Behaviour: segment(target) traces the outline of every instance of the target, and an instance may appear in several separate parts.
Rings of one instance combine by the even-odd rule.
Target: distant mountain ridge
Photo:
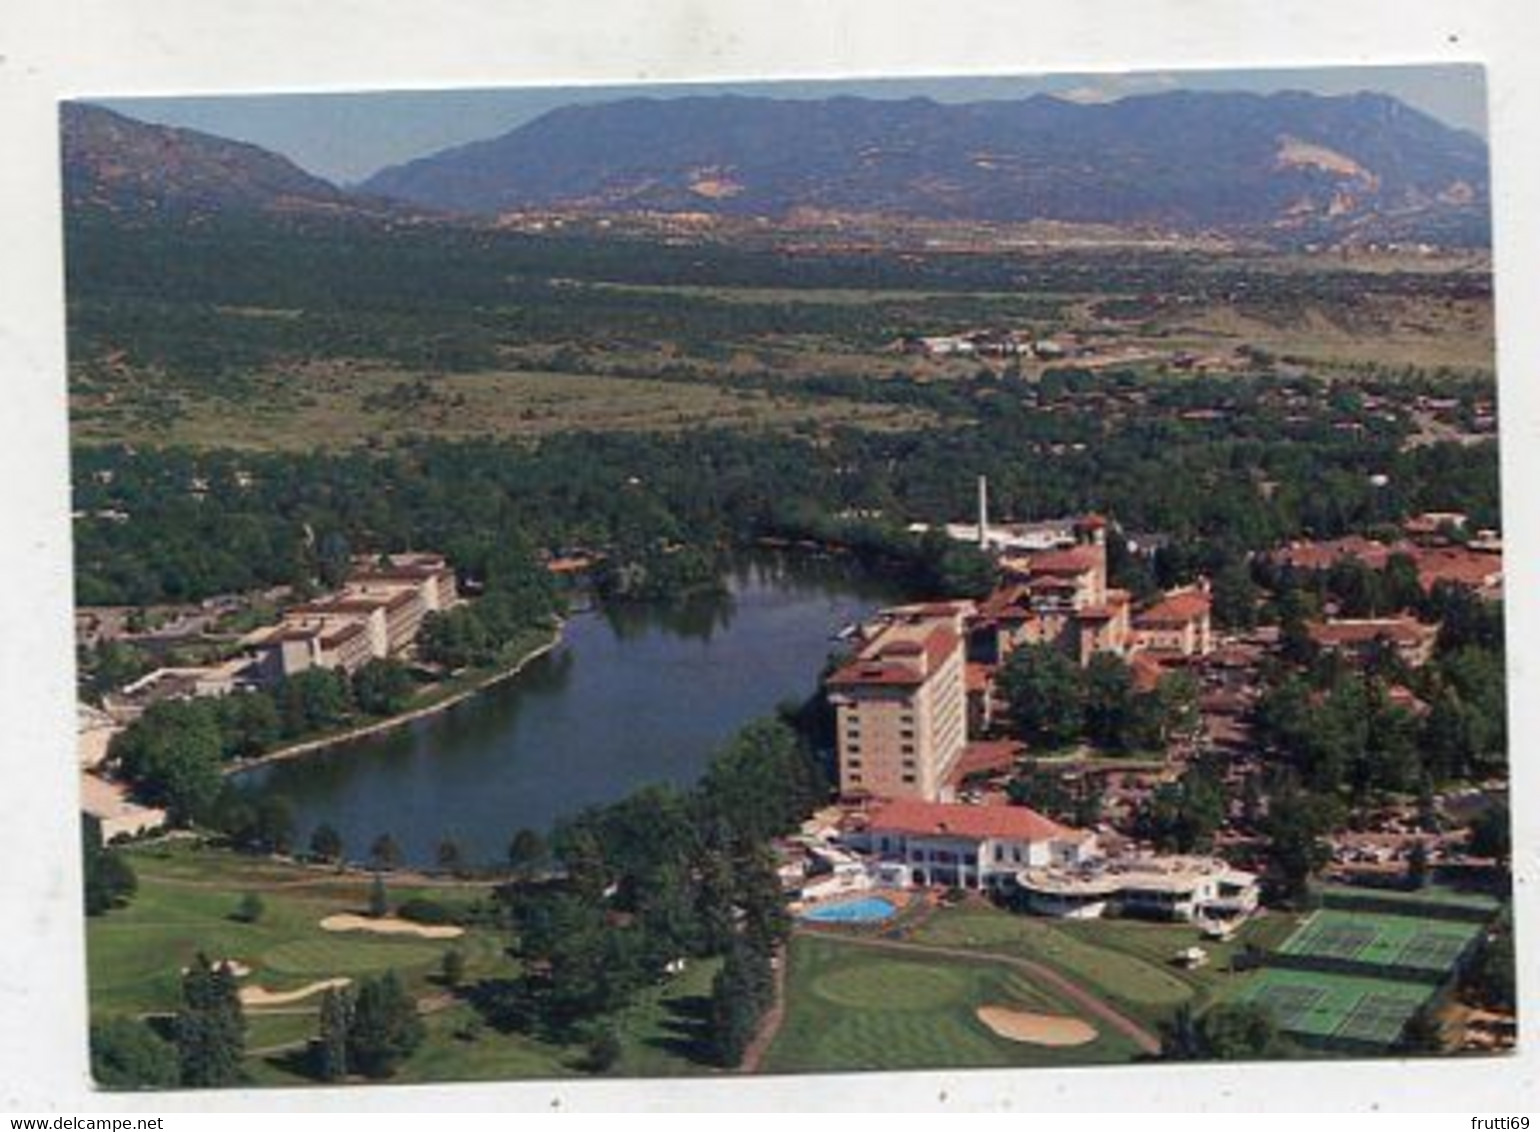
[[[66,202],[71,207],[92,207],[131,213],[181,213],[241,210],[280,211],[348,211],[367,207],[367,201],[301,169],[290,160],[257,146],[187,129],[149,124],[94,105],[70,101],[60,107],[63,186]]]
[[[489,215],[525,209],[686,212],[778,216],[800,210],[997,221],[1053,220],[1184,229],[1343,233],[1362,227],[1464,235],[1483,241],[1488,192],[1487,145],[1388,96],[1176,91],[1085,105],[1038,94],[1025,100],[958,104],[860,99],[784,100],[723,96],[630,100],[559,108],[500,136],[382,170],[359,186],[365,192],[443,210]]]

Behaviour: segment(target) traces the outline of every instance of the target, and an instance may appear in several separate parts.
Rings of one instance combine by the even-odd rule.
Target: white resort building
[[[1093,861],[1078,867],[1040,866],[1023,869],[1014,877],[1028,910],[1042,915],[1070,918],[1098,918],[1114,908],[1121,914],[1135,917],[1188,922],[1235,922],[1251,914],[1258,905],[1258,881],[1255,875],[1232,867],[1219,858],[1198,856],[1146,856]]]
[[[982,890],[1008,886],[1023,868],[1035,866],[1075,867],[1091,860],[1098,853],[1094,833],[1065,827],[1028,808],[1019,806],[947,804],[900,798],[877,806],[865,813],[854,816],[842,839],[849,847],[867,855],[869,867],[893,887],[946,886]]]

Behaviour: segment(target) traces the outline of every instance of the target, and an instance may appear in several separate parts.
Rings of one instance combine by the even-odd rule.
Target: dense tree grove
[[[1280,1032],[1271,1011],[1259,1004],[1242,1002],[1218,1002],[1197,1016],[1185,1003],[1161,1026],[1161,1057],[1166,1060],[1246,1060],[1288,1057],[1294,1050]]]
[[[499,586],[534,606],[546,597],[533,554],[578,546],[613,550],[600,581],[616,594],[699,585],[720,545],[760,534],[802,535],[900,549],[929,580],[964,593],[979,581],[978,562],[964,547],[927,546],[904,530],[909,522],[948,522],[972,513],[973,476],[987,473],[996,514],[1026,516],[1102,511],[1129,530],[1160,531],[1170,540],[1144,568],[1163,586],[1202,570],[1222,581],[1217,604],[1222,624],[1246,623],[1255,597],[1241,568],[1247,553],[1306,532],[1321,536],[1369,530],[1422,509],[1463,509],[1478,523],[1495,524],[1499,516],[1494,445],[1403,448],[1401,430],[1350,434],[1333,428],[1329,412],[1292,420],[1285,396],[1320,397],[1309,378],[1233,375],[1221,386],[1101,372],[1092,379],[1097,393],[1139,391],[1141,410],[1108,416],[1055,410],[1051,393],[1036,385],[1007,390],[995,382],[919,386],[903,379],[869,381],[849,394],[888,401],[910,392],[943,416],[925,431],[872,432],[838,428],[825,437],[719,430],[661,434],[563,433],[529,444],[421,439],[381,450],[303,455],[92,448],[76,454],[78,599],[84,604],[139,603],[325,580],[335,547],[393,550],[430,546],[448,553],[468,582],[502,576]],[[1221,420],[1189,420],[1178,414],[1193,399],[1229,406]],[[1394,593],[1355,597],[1364,608],[1391,601]]]
[[[828,795],[816,757],[787,725],[777,720],[751,723],[717,755],[703,780],[687,794],[655,786],[614,804],[584,812],[559,824],[549,842],[557,879],[514,883],[505,892],[525,973],[513,983],[483,985],[479,998],[496,1021],[568,1040],[581,1035],[680,960],[733,954],[728,986],[763,985],[769,959],[790,929],[768,839],[788,832]],[[736,1048],[737,1034],[752,1028],[768,999],[763,995],[712,1015],[719,1050]],[[531,859],[538,845],[518,844],[520,862]]]
[[[1153,689],[1137,691],[1128,663],[1111,652],[1097,652],[1083,670],[1062,650],[1047,644],[1015,648],[999,671],[999,687],[1017,734],[1030,745],[1053,749],[1084,742],[1106,751],[1162,750],[1170,738],[1195,726],[1197,688],[1188,674],[1168,672]]]

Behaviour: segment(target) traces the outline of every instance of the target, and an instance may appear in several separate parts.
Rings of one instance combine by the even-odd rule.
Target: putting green
[[[936,1010],[953,1003],[967,994],[969,986],[966,976],[954,967],[930,965],[901,960],[869,959],[858,965],[840,966],[821,974],[812,984],[814,993],[832,1002],[859,1008],[916,1011]]]

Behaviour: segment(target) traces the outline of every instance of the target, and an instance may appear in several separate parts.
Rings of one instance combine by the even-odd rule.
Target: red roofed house
[[[1212,650],[1211,600],[1206,581],[1196,586],[1170,591],[1162,599],[1134,615],[1132,623],[1135,650],[1187,657],[1208,655]]]
[[[1393,648],[1403,661],[1411,667],[1419,667],[1432,658],[1439,632],[1439,626],[1424,624],[1409,616],[1372,619],[1344,619],[1310,624],[1307,628],[1311,640],[1323,650],[1363,657],[1374,647],[1384,645]]]
[[[1099,856],[1094,833],[1067,828],[1028,808],[1005,805],[962,805],[903,799],[876,806],[858,827],[847,831],[843,839],[854,849],[870,854],[878,864],[903,865],[908,883],[917,886],[939,885],[985,890],[1013,883],[1019,871],[1031,867],[1075,867]]]
[[[842,795],[935,799],[951,794],[948,778],[968,739],[963,627],[972,603],[950,605],[901,608],[887,612],[888,622],[870,638],[854,659],[832,674],[826,682],[829,699],[836,710],[839,783]]]
[[[1095,516],[1080,520],[1074,527],[1078,545],[1004,556],[999,561],[1007,582],[983,603],[974,630],[985,654],[1000,662],[1021,645],[1049,643],[1063,649],[1084,666],[1097,651],[1125,652],[1128,646],[1130,597],[1126,591],[1108,588],[1105,522]]]

